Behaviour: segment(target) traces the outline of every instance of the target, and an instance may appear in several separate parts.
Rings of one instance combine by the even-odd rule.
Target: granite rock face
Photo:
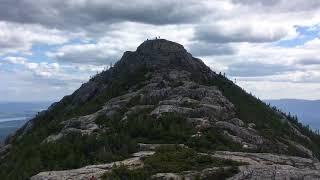
[[[121,115],[123,120],[126,120],[127,116],[131,114],[137,113],[146,109],[152,109],[150,115],[154,117],[155,119],[166,113],[174,113],[179,114],[187,118],[200,118],[208,120],[204,123],[199,121],[193,121],[198,128],[211,127],[217,121],[225,121],[235,117],[235,106],[225,97],[224,97],[217,87],[201,85],[193,81],[192,73],[184,70],[179,71],[175,68],[171,69],[160,69],[151,75],[149,79],[139,88],[134,88],[129,90],[129,93],[113,98],[106,102],[104,106],[98,111],[92,114],[71,119],[61,122],[64,127],[59,133],[50,135],[45,141],[48,142],[54,141],[59,139],[69,132],[79,132],[84,135],[90,134],[99,130],[99,128],[95,121],[99,116],[103,115],[110,119],[114,114]],[[205,65],[199,60],[190,60],[190,63],[196,63],[191,66],[200,66]],[[162,63],[166,63],[167,58],[156,61]],[[123,61],[123,63],[131,63],[126,59],[122,59],[119,63]],[[185,50],[180,51],[185,54]],[[177,60],[173,56],[172,59]]]
[[[278,180],[287,179],[296,179],[311,180],[320,179],[320,164],[317,160],[298,157],[281,155],[276,155],[268,153],[255,153],[233,152],[217,152],[212,156],[236,161],[248,163],[248,165],[239,167],[239,173],[229,179],[232,180],[240,180],[249,179],[247,180],[264,179],[268,180],[274,179]]]
[[[30,178],[32,180],[87,180],[93,177],[100,179],[103,174],[108,172],[111,171],[114,166],[118,166],[122,165],[127,167],[130,169],[134,169],[143,167],[143,163],[140,159],[151,155],[155,152],[149,151],[140,151],[142,152],[135,153],[132,158],[126,159],[122,161],[119,161],[105,164],[95,165],[86,166],[78,169],[67,170],[63,171],[56,171],[42,172]]]
[[[218,151],[210,155],[216,158],[231,160],[248,164],[237,167],[239,172],[228,179],[233,180],[252,180],[263,179],[267,180],[278,179],[280,180],[285,179],[293,179],[314,180],[320,178],[320,163],[316,160],[298,157],[282,155],[276,155],[268,153],[248,153],[240,152]],[[93,176],[99,180],[103,174],[111,171],[114,165],[123,165],[131,169],[143,168],[143,163],[142,159],[153,154],[155,149],[162,145],[168,146],[169,144],[139,144],[140,149],[146,150],[135,153],[132,158],[121,161],[114,162],[106,164],[94,165],[87,166],[77,169],[61,171],[56,171],[42,172],[32,177],[31,180],[85,180]],[[185,180],[183,179],[195,180],[199,178],[205,179],[224,169],[225,172],[233,167],[210,167],[197,171],[185,171],[177,173],[157,173],[151,176],[151,179],[160,180]],[[179,146],[187,147],[185,145],[181,144]]]
[[[110,119],[116,115],[121,117],[122,120],[126,120],[129,116],[142,111],[150,110],[150,115],[156,119],[167,113],[172,113],[179,114],[187,119],[186,123],[191,123],[199,132],[194,136],[201,136],[201,131],[210,128],[216,128],[224,131],[224,135],[231,139],[234,143],[241,144],[244,149],[258,150],[261,149],[268,149],[272,142],[258,132],[254,123],[246,123],[245,119],[239,119],[236,115],[237,108],[224,95],[219,89],[219,87],[203,85],[203,82],[218,75],[213,72],[200,60],[194,57],[186,51],[182,45],[162,39],[146,41],[139,46],[135,52],[125,52],[121,60],[116,63],[114,67],[104,73],[100,74],[95,77],[96,81],[105,81],[126,71],[137,71],[143,68],[151,69],[152,73],[145,74],[148,78],[138,86],[133,86],[129,88],[127,93],[109,100],[96,112],[85,116],[77,117],[61,122],[62,129],[58,134],[53,134],[46,138],[44,142],[50,142],[58,140],[65,135],[71,132],[78,132],[84,135],[95,133],[99,133],[102,129],[96,124],[95,120],[102,115]],[[88,83],[74,93],[73,98],[82,97],[77,101],[72,104],[78,104],[87,99],[92,95],[101,91],[107,86],[106,84],[98,86],[96,82],[92,83]],[[284,152],[288,150],[288,146],[292,146],[304,154],[309,157],[313,157],[313,152],[299,143],[283,140],[276,145]],[[288,123],[296,135],[309,141],[311,141],[295,127],[283,117],[284,121]]]

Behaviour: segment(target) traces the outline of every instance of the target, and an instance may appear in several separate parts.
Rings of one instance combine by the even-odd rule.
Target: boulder
[[[238,118],[233,118],[229,120],[229,122],[237,126],[242,127],[245,125],[243,121]]]
[[[289,165],[250,165],[248,166],[243,166],[238,169],[240,169],[240,173],[228,179],[231,180],[256,180],[261,179],[270,180],[268,179],[281,180],[288,179],[315,180],[320,179],[320,170],[302,169],[296,168]]]
[[[257,145],[262,145],[264,142],[264,138],[260,136],[253,130],[248,128],[242,127],[237,126],[228,122],[223,121],[219,121],[215,123],[215,126],[222,129],[230,131],[233,135],[237,136],[244,140],[246,142]]]

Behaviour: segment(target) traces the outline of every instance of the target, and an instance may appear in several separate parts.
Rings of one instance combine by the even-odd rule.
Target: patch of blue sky
[[[92,43],[96,43],[96,42],[92,40],[84,41],[80,39],[73,39],[68,42],[64,44],[56,45],[37,44],[34,44],[32,47],[31,52],[32,50],[32,55],[27,56],[27,59],[30,61],[38,63],[43,62],[48,62],[53,61],[47,55],[48,52],[54,52],[58,49],[64,45],[74,45]]]
[[[39,63],[44,62],[48,62],[50,63],[55,61],[53,60],[49,57],[47,55],[48,52],[56,52],[57,50],[58,49],[64,45],[75,45],[91,43],[97,43],[93,40],[90,40],[84,41],[80,39],[73,39],[68,42],[64,44],[56,45],[50,45],[41,43],[33,44],[32,48],[31,49],[32,54],[26,54],[22,52],[8,53],[4,55],[0,56],[0,64],[1,64],[0,68],[6,70],[4,69],[9,69],[15,67],[17,68],[20,65],[14,65],[6,63],[2,63],[1,60],[2,60],[6,57],[11,57],[9,56],[16,57],[22,57],[26,58],[29,62]]]
[[[1,56],[0,57],[1,60],[5,59],[7,57],[24,57],[28,56],[24,53],[20,52],[9,52],[11,53],[7,53]]]
[[[319,37],[320,33],[320,25],[318,24],[314,26],[296,26],[296,30],[298,34],[299,35],[292,39],[282,40],[281,40],[275,43],[275,45],[283,47],[294,47],[305,44],[307,42],[314,39]]]
[[[32,50],[32,55],[27,56],[27,57],[29,61],[38,63],[43,62],[48,62],[52,61],[47,55],[46,53],[49,52],[56,50],[59,46],[60,45],[54,45],[38,44],[34,44],[32,47],[31,52]]]
[[[36,44],[35,44],[34,44],[31,49],[32,54],[27,54],[23,52],[8,53],[2,56],[0,56],[0,59],[4,59],[6,57],[22,57],[26,58],[29,62],[39,63],[44,62],[49,62],[51,61],[49,57],[46,54],[47,52],[52,51],[58,47],[57,45]]]
[[[4,60],[6,56],[0,56],[0,68],[1,72],[10,72],[10,71],[14,66],[15,65],[11,64]]]
[[[21,68],[21,65],[10,64],[6,63],[1,63],[0,66],[0,72],[5,72],[10,73],[8,72],[13,72],[17,69]]]

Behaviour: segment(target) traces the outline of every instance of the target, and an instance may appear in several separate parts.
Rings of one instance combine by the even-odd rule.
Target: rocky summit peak
[[[320,179],[320,136],[302,125],[293,117],[273,108],[246,92],[224,76],[215,73],[199,59],[195,58],[179,44],[162,39],[144,41],[135,51],[126,51],[120,61],[113,67],[96,75],[72,94],[55,103],[47,110],[40,113],[9,138],[0,150],[0,180],[23,179],[39,180],[120,179],[148,179],[157,180],[180,179],[231,179],[235,180],[252,179]]]
[[[168,69],[184,70],[194,75],[195,78],[203,78],[203,73],[207,76],[212,76],[213,74],[207,66],[199,59],[195,58],[181,45],[175,42],[170,41],[163,39],[155,39],[153,40],[145,40],[142,44],[138,46],[137,50],[133,52],[129,51],[125,52],[120,61],[115,66],[117,70],[121,71],[130,72],[128,71],[134,72],[142,68],[151,69],[159,71],[168,71]]]
[[[176,52],[187,52],[182,45],[179,44],[175,42],[169,41],[165,39],[155,39],[153,40],[147,40],[142,43],[137,49],[138,52],[146,54],[157,52],[175,53]]]

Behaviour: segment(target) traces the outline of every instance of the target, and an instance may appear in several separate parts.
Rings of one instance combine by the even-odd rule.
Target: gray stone
[[[209,122],[208,118],[189,118],[187,119],[189,123],[193,124],[197,130],[201,130],[210,128],[211,126],[212,128],[212,125],[210,121]]]
[[[244,166],[240,167],[240,173],[228,179],[231,180],[259,180],[287,180],[291,179],[316,180],[320,179],[320,170],[300,169],[287,165],[250,165],[248,166]]]
[[[126,159],[126,160],[109,163],[105,164],[95,165],[86,166],[78,169],[67,170],[61,171],[51,171],[38,173],[37,175],[31,177],[30,179],[33,180],[87,180],[93,176],[99,179],[100,179],[103,174],[111,171],[114,166],[118,166],[123,165],[131,169],[141,168],[143,165],[143,161],[140,159],[151,155],[155,152],[145,151],[141,152],[135,153],[133,158]]]
[[[241,127],[245,125],[243,121],[238,118],[233,118],[229,120],[229,122],[237,126],[240,126]]]
[[[319,163],[315,160],[306,158],[297,157],[295,156],[279,155],[268,153],[254,153],[238,152],[220,151],[216,151],[213,156],[219,158],[232,160],[240,162],[244,162],[253,165],[261,164],[266,165],[276,164],[289,165],[297,168],[301,168],[303,169],[307,168],[312,169],[316,169],[315,163]]]
[[[249,123],[248,126],[248,128],[250,128],[254,129],[256,126],[254,123]]]
[[[192,110],[191,108],[180,107],[171,105],[161,105],[159,106],[151,112],[151,115],[159,116],[164,113],[172,113],[185,114],[183,115],[189,114],[193,111]]]
[[[63,124],[64,126],[60,132],[58,134],[54,134],[47,137],[43,142],[43,143],[47,143],[58,140],[64,136],[72,132],[78,133],[82,135],[89,135],[95,131],[97,131],[99,128],[97,124],[95,123],[95,119],[99,116],[99,112],[93,114],[79,117],[77,118],[73,118],[69,120],[61,122],[62,126]]]
[[[215,126],[219,128],[227,130],[231,132],[236,136],[240,137],[242,139],[246,142],[251,143],[249,144],[262,145],[264,142],[264,138],[260,136],[256,133],[256,131],[246,128],[237,126],[228,122],[220,121],[219,121],[215,123]]]

